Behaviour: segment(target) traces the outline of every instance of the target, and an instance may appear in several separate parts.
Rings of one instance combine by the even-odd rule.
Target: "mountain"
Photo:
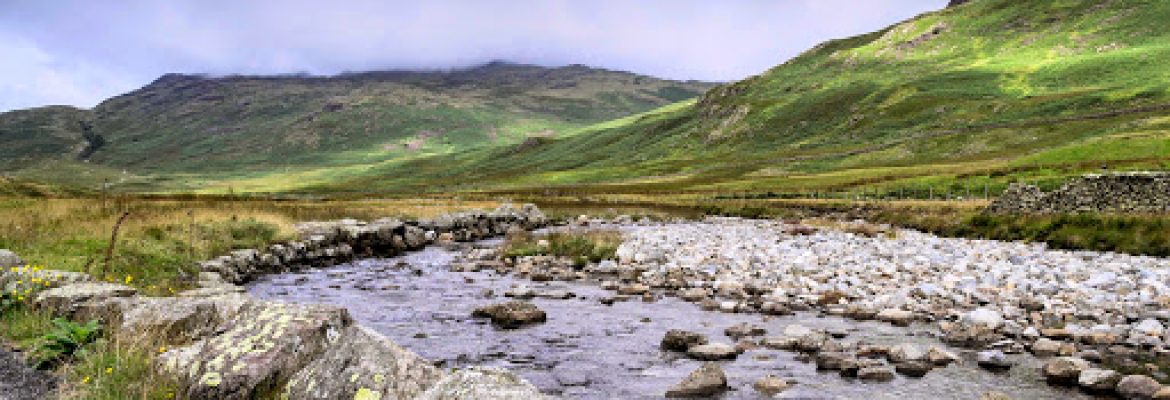
[[[471,68],[445,71],[392,71],[349,73],[333,76],[234,76],[166,75],[138,90],[106,100],[91,110],[57,106],[0,113],[0,171],[24,177],[88,186],[107,181],[133,188],[197,188],[205,182],[199,178],[244,179],[251,176],[360,165],[518,143],[527,139],[563,137],[580,127],[645,111],[698,96],[713,85],[701,82],[682,82],[576,65],[556,68],[495,62]]]
[[[1170,50],[1170,2],[1151,0],[1072,0],[1050,1],[974,0],[954,2],[949,6],[869,34],[826,42],[757,76],[711,89],[698,102],[678,104],[633,118],[588,129],[574,136],[535,141],[530,145],[414,159],[381,166],[360,177],[315,185],[308,190],[357,191],[372,187],[412,187],[418,190],[545,190],[551,186],[578,192],[800,192],[812,190],[911,190],[928,186],[949,190],[999,188],[1018,180],[1054,184],[1067,176],[1107,169],[1169,169],[1170,165],[1170,74],[1165,67]]]

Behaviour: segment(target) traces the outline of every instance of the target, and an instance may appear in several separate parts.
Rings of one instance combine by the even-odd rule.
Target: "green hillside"
[[[924,186],[1001,188],[1013,179],[1054,183],[1063,177],[1102,169],[1170,169],[1170,24],[1170,2],[1151,0],[1061,0],[1045,1],[977,0],[919,17],[871,34],[827,42],[758,76],[713,89],[694,105],[682,104],[568,137],[540,141],[532,145],[409,160],[383,165],[361,177],[319,185],[309,190],[358,191],[373,187],[429,189],[544,189],[553,186],[579,191],[630,192],[680,191],[747,192],[869,189],[893,191]]]
[[[167,75],[138,90],[107,100],[91,110],[51,107],[0,114],[0,170],[17,176],[92,187],[105,180],[126,190],[191,189],[222,180],[244,180],[276,173],[294,177],[306,171],[350,168],[404,158],[413,158],[523,142],[530,137],[559,138],[583,126],[622,117],[700,95],[712,85],[706,83],[669,81],[629,73],[575,66],[552,68],[496,62],[469,69],[431,72],[394,71],[345,74],[331,77],[295,76],[278,77]]]

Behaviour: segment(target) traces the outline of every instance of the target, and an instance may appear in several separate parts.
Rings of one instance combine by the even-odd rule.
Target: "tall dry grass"
[[[398,200],[309,201],[230,200],[220,199],[167,200],[120,197],[116,198],[46,199],[12,198],[0,200],[0,248],[13,250],[28,263],[52,269],[88,272],[98,276],[103,271],[112,228],[123,213],[130,213],[118,235],[118,242],[106,278],[135,285],[149,294],[162,295],[182,288],[194,272],[191,268],[194,262],[223,254],[234,249],[259,247],[295,236],[294,224],[302,221],[346,218],[373,219],[384,217],[424,217],[476,208],[489,209],[496,206],[496,202],[420,199]]]

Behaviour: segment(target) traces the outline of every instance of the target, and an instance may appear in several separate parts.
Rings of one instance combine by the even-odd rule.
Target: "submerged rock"
[[[689,374],[684,380],[670,388],[664,396],[670,398],[704,397],[717,395],[727,390],[727,378],[721,367],[716,363],[708,362]]]
[[[691,332],[680,330],[671,330],[666,333],[661,342],[660,347],[662,350],[686,352],[693,346],[708,344],[708,340],[706,336],[699,333]]]
[[[772,375],[768,375],[759,379],[753,383],[753,388],[758,392],[766,396],[774,396],[779,393],[780,393],[789,388],[790,384],[785,379]]]
[[[532,303],[521,301],[511,301],[509,302],[491,305],[478,308],[473,311],[472,316],[479,318],[490,318],[492,323],[500,328],[509,329],[514,329],[522,327],[526,325],[545,322],[547,318],[545,312]]]

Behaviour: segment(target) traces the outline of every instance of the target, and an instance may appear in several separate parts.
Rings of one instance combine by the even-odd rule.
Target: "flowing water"
[[[447,271],[458,252],[435,246],[422,251],[391,259],[367,259],[331,268],[265,277],[249,286],[250,292],[261,298],[295,302],[336,304],[347,307],[359,323],[381,332],[394,341],[445,368],[485,365],[507,367],[523,376],[546,393],[581,399],[627,399],[662,398],[665,391],[699,366],[700,362],[659,350],[659,342],[669,329],[683,329],[704,333],[714,342],[734,343],[722,333],[724,329],[743,321],[766,327],[771,335],[780,333],[786,325],[797,323],[814,328],[844,329],[850,333],[843,341],[862,341],[881,344],[916,343],[924,346],[941,344],[926,333],[928,326],[901,328],[878,322],[862,322],[807,313],[765,320],[762,315],[730,314],[702,311],[695,305],[670,297],[651,303],[633,301],[604,305],[597,300],[610,294],[593,282],[566,282],[534,283],[489,272],[459,273]],[[750,384],[768,373],[797,381],[781,398],[824,399],[975,399],[987,391],[1001,391],[1016,399],[1072,399],[1091,398],[1075,390],[1047,386],[1040,375],[1038,361],[1027,356],[1016,356],[1021,363],[1007,372],[995,373],[978,368],[971,359],[932,371],[923,378],[899,377],[892,382],[868,383],[839,377],[837,373],[817,372],[814,364],[801,361],[796,353],[758,348],[742,354],[737,360],[722,363],[732,389],[722,397],[728,399],[760,398]],[[537,299],[532,301],[548,314],[548,322],[516,330],[499,330],[483,320],[470,318],[473,308],[506,300],[501,293],[518,283],[541,290],[567,290],[578,296],[569,300]],[[484,296],[487,289],[495,293],[493,297]]]

